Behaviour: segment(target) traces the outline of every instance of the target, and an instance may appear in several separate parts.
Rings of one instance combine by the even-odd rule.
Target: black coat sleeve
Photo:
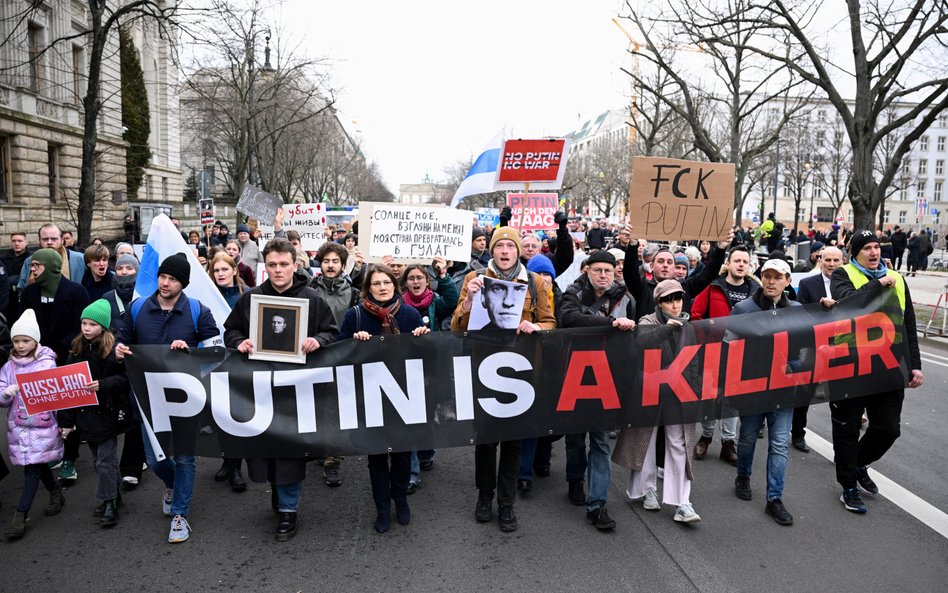
[[[651,312],[647,310],[647,304],[652,301],[647,297],[647,285],[642,278],[639,272],[638,253],[638,242],[632,240],[627,248],[623,268],[623,279],[636,304],[636,309],[635,318],[637,319]]]
[[[724,263],[726,251],[713,244],[706,264],[700,273],[685,279],[682,283],[685,290],[690,297],[698,294],[706,288],[719,274],[721,267]]]
[[[613,318],[588,312],[586,308],[579,298],[581,293],[577,293],[572,290],[567,290],[563,295],[558,308],[559,318],[561,323],[560,327],[578,327],[611,326],[613,322]]]
[[[554,270],[558,276],[564,273],[573,263],[575,254],[573,240],[567,229],[563,228],[557,228],[557,245],[553,259]]]

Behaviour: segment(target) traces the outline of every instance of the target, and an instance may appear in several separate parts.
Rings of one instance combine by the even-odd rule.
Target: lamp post
[[[813,205],[814,193],[811,187],[810,196],[809,217],[808,226],[808,230],[813,230],[813,225],[814,220]],[[812,166],[810,162],[804,162],[803,167],[805,172],[803,178],[802,183],[804,187],[809,176],[812,169]]]

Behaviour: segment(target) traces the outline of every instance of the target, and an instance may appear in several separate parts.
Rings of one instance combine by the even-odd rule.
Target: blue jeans
[[[187,518],[194,487],[196,471],[196,457],[192,455],[176,455],[158,462],[146,430],[142,424],[143,440],[146,464],[168,488],[173,489],[172,515],[181,515]]]
[[[282,513],[285,512],[297,512],[299,498],[300,496],[302,482],[287,484],[279,484],[275,485],[278,503],[278,511]]]
[[[783,497],[784,477],[788,460],[787,454],[789,439],[793,416],[793,407],[767,413],[741,417],[740,431],[737,449],[738,458],[737,465],[737,475],[742,476],[751,476],[753,460],[758,433],[766,419],[768,426],[767,487],[767,501]]]
[[[522,448],[521,465],[518,480],[532,480],[534,476],[534,468],[543,468],[549,470],[551,465],[552,443],[551,437],[543,437],[539,438],[524,439],[522,442]]]
[[[432,449],[430,450],[412,450],[410,472],[410,483],[418,484],[420,481],[420,461],[430,461],[434,459],[436,451]]]
[[[588,495],[586,503],[587,511],[593,511],[606,503],[607,495],[611,479],[610,441],[608,431],[597,431],[588,433],[589,439],[588,457],[586,443],[586,433],[581,434],[565,435],[567,460],[566,474],[569,481],[582,481],[588,473]]]

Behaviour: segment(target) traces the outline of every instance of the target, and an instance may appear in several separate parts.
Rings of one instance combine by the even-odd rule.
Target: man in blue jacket
[[[210,310],[195,300],[194,305],[183,291],[190,279],[190,264],[184,253],[177,253],[163,260],[158,269],[158,288],[139,305],[137,301],[132,304],[132,313],[119,331],[115,352],[117,361],[134,354],[127,344],[168,344],[172,350],[185,350],[203,345],[222,345],[219,329]],[[143,422],[143,436],[146,460],[149,467],[166,485],[162,502],[163,514],[173,517],[168,539],[170,543],[185,542],[190,536],[190,526],[187,519],[196,473],[196,459],[194,455],[176,455],[158,462]],[[192,311],[192,306],[198,310],[196,321]]]
[[[86,268],[85,260],[83,254],[65,248],[63,244],[63,234],[60,228],[51,222],[40,227],[38,234],[39,242],[41,248],[53,249],[59,253],[63,261],[62,270],[62,277],[81,285]],[[30,266],[32,255],[24,261],[17,286],[17,291],[22,293],[29,282],[31,273]]]

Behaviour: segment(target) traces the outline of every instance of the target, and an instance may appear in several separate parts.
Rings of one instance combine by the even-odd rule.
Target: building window
[[[72,51],[72,78],[74,102],[76,105],[80,105],[83,92],[83,83],[85,62],[84,57],[84,49],[80,46],[73,46]]]
[[[908,198],[908,189],[907,185],[904,185],[900,188],[899,193],[899,199],[903,201],[907,200]]]
[[[925,199],[925,191],[927,184],[927,180],[923,179],[919,179],[917,183],[917,198],[921,199]]]
[[[941,201],[943,185],[943,181],[935,181],[933,185],[933,190],[932,197],[933,201]]]
[[[834,222],[835,211],[833,207],[826,207],[820,206],[816,208],[816,222]]]
[[[29,54],[29,60],[28,64],[29,72],[29,88],[36,93],[40,93],[43,72],[42,65],[42,55],[44,47],[44,28],[34,23],[29,23],[27,27],[27,46]]]
[[[818,122],[823,123],[825,123],[827,114],[825,110],[819,110],[817,113],[818,118]]]
[[[929,148],[929,136],[924,135],[920,137],[919,144],[919,151],[927,152]]]
[[[911,165],[911,159],[906,158],[903,162],[903,166],[902,171],[903,175],[910,175],[911,173],[910,169]]]
[[[884,213],[883,223],[885,224],[889,223],[890,213],[890,211],[889,210],[885,210]]]
[[[946,140],[946,136],[939,136],[937,140],[937,151],[942,152],[946,151],[945,150]]]
[[[5,203],[9,202],[12,191],[10,173],[10,138],[6,136],[0,136],[0,202]]]
[[[927,174],[927,159],[921,159],[919,160],[918,169],[918,174],[923,175],[923,174]]]
[[[162,196],[162,200],[165,201],[169,200],[168,189],[168,180],[166,177],[162,177],[161,180]]]
[[[815,185],[812,189],[812,195],[814,199],[822,199],[823,195],[823,190],[821,186],[817,185]]]
[[[941,113],[938,117],[938,123],[939,127],[944,127],[948,126],[948,114]]]
[[[907,211],[903,210],[899,212],[899,216],[898,221],[901,224],[907,223],[906,222]]]
[[[820,130],[816,132],[816,136],[815,141],[817,147],[823,147],[825,144],[825,131]]]
[[[935,174],[938,175],[943,175],[944,173],[944,159],[940,159],[935,161]]]
[[[60,151],[61,147],[50,143],[47,148],[48,181],[49,197],[50,203],[55,204],[59,198],[60,172]]]

